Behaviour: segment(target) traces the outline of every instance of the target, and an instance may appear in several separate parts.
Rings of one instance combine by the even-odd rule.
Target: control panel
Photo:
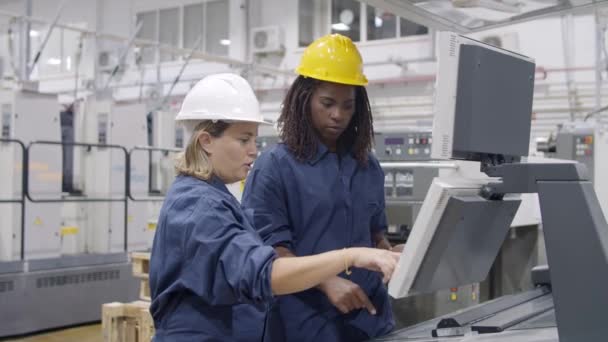
[[[416,161],[429,160],[430,158],[432,139],[431,132],[405,132],[401,133],[377,133],[375,141],[374,152],[380,161]]]
[[[592,181],[594,178],[594,157],[595,153],[594,134],[593,129],[579,129],[569,132],[567,131],[558,133],[556,140],[556,146],[555,157],[562,159],[567,159],[579,162],[586,166]]]
[[[377,133],[375,138],[374,152],[379,161],[384,164],[383,169],[385,176],[385,188],[386,211],[388,223],[387,237],[394,243],[401,243],[405,241],[414,223],[432,180],[438,175],[437,169],[418,167],[404,167],[398,164],[392,165],[390,163],[409,162],[422,162],[430,160],[432,139],[430,131],[403,131],[405,132]]]

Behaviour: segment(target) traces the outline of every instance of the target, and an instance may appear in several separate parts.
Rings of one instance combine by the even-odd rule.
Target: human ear
[[[199,133],[198,139],[198,143],[201,147],[207,154],[211,155],[214,149],[213,139],[209,133],[205,131],[203,131]]]

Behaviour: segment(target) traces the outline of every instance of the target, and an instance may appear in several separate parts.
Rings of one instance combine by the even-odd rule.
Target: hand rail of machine
[[[126,195],[129,175],[128,152],[126,148],[120,145],[70,142],[47,141],[39,140],[41,141],[33,141],[26,147],[24,158],[23,177],[24,181],[23,185],[25,197],[30,201],[34,203],[77,202],[124,202],[124,251],[127,251],[128,241],[128,198]],[[35,145],[58,145],[63,147],[66,146],[77,146],[86,147],[90,150],[92,147],[101,148],[105,148],[116,149],[122,151],[124,155],[125,165],[125,194],[120,197],[101,197],[89,198],[85,197],[59,198],[47,198],[45,199],[35,198],[30,194],[29,187],[29,156],[30,148]]]
[[[131,159],[133,152],[138,151],[149,151],[150,153],[155,152],[163,152],[163,155],[166,156],[170,153],[175,153],[182,152],[182,149],[174,148],[162,148],[150,146],[136,146],[128,151],[128,158],[127,160],[129,167],[128,166],[129,173],[127,177],[127,185],[126,187],[127,191],[127,195],[130,200],[139,202],[144,201],[156,202],[164,200],[164,194],[159,194],[156,196],[152,196],[138,197],[134,196],[131,190],[131,181],[130,183],[131,176],[130,172]],[[151,167],[152,157],[149,160],[149,178],[151,181]]]
[[[22,174],[21,185],[21,194],[20,198],[16,199],[0,199],[0,203],[21,203],[21,225],[20,230],[21,230],[20,253],[20,259],[24,261],[25,255],[25,245],[24,241],[25,231],[25,195],[26,177]],[[24,143],[18,139],[14,139],[0,138],[0,143],[13,143],[19,145],[21,149],[22,159],[21,158],[22,168],[22,173],[23,173],[26,167],[26,147]]]
[[[458,165],[453,163],[437,162],[430,161],[426,162],[413,162],[383,161],[385,162],[380,162],[380,166],[384,169],[386,168],[391,169],[399,169],[420,168],[443,169],[458,169],[459,167]]]

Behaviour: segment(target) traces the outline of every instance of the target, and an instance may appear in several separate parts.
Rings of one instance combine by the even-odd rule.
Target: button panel
[[[392,133],[377,133],[375,139],[375,146],[373,150],[377,157],[381,161],[421,161],[430,159],[431,147],[432,141],[431,132],[414,132]]]

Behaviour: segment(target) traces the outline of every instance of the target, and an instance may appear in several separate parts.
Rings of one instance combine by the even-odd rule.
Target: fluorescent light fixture
[[[30,30],[29,32],[29,36],[32,37],[38,37],[40,36],[40,32],[35,30]]]
[[[70,70],[71,68],[71,56],[67,56],[66,59],[66,70]]]
[[[332,24],[331,26],[333,30],[338,31],[349,31],[350,29],[350,27],[346,24],[341,22],[341,23]]]
[[[228,39],[221,39],[220,42],[221,45],[227,46],[231,44],[231,41]]]
[[[46,63],[49,65],[60,65],[61,63],[61,59],[57,58],[49,58]]]

